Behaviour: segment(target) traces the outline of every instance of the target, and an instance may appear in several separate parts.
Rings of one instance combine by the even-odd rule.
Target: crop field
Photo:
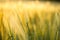
[[[60,40],[60,3],[56,3],[46,2],[37,2],[39,1],[33,2],[34,1],[30,2],[22,2],[18,1],[20,2],[8,2],[0,3],[0,40]]]

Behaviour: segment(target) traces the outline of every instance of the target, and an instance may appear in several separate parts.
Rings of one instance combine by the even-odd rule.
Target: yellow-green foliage
[[[22,3],[24,4],[20,3],[19,5],[19,3],[15,5],[11,4],[6,4],[2,5],[2,7],[0,9],[0,40],[60,40],[60,12],[59,8],[56,7],[50,4],[44,3],[46,4],[43,3],[39,4],[41,3],[36,3],[32,4],[34,3],[28,4]]]

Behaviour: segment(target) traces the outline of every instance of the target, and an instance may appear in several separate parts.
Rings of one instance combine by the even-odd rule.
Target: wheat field
[[[33,2],[10,2],[0,3],[0,40],[60,40],[60,4],[56,4],[49,2],[35,2],[31,1]]]

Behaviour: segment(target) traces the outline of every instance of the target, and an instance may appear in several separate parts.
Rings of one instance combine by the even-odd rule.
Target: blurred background
[[[24,1],[60,1],[58,0],[21,0]],[[22,1],[20,0],[0,0],[1,1]]]

